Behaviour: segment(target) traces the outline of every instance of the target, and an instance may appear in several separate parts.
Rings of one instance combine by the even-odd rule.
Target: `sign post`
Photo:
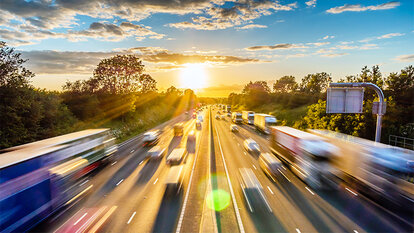
[[[377,94],[379,98],[379,102],[374,102],[373,107],[372,113],[377,115],[375,142],[380,142],[381,137],[381,133],[382,117],[385,113],[386,109],[386,104],[384,101],[384,95],[381,89],[376,85],[372,83],[330,83],[327,92],[327,104],[326,113],[362,113],[363,96],[364,88],[370,88],[374,89]]]

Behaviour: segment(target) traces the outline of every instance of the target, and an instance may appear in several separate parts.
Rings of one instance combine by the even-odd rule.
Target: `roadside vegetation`
[[[155,80],[148,74],[144,73],[144,66],[139,58],[133,55],[118,55],[101,61],[94,70],[91,79],[68,82],[63,86],[63,92],[49,91],[36,88],[30,84],[31,79],[36,75],[24,67],[25,60],[21,58],[21,54],[17,52],[12,48],[6,46],[5,42],[0,42],[0,149],[22,144],[88,128],[111,128],[114,135],[121,141],[153,127],[174,117],[193,107],[197,103],[197,99],[193,91],[189,89],[182,91],[172,86],[164,92],[158,92]]]
[[[366,89],[364,93],[364,112],[360,114],[326,114],[326,90],[333,77],[323,71],[322,73],[308,74],[298,84],[293,76],[284,76],[277,80],[271,89],[265,81],[249,82],[244,88],[240,94],[232,93],[228,96],[226,103],[231,104],[234,111],[251,110],[260,113],[266,113],[277,117],[279,125],[286,125],[301,129],[327,129],[373,140],[375,136],[375,129],[376,115],[372,115],[372,106],[374,101],[378,101],[374,91]],[[384,78],[378,66],[368,67],[363,67],[360,74],[344,77],[338,82],[370,82],[379,86],[384,92],[387,104],[387,113],[383,116],[382,137],[381,142],[388,142],[389,135],[395,135],[414,138],[414,67],[411,65],[404,68],[399,72],[391,73]]]

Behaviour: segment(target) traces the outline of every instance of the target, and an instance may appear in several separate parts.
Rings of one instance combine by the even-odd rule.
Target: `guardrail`
[[[400,147],[412,150],[414,150],[414,139],[409,138],[395,135],[389,135],[389,144],[391,145]]]

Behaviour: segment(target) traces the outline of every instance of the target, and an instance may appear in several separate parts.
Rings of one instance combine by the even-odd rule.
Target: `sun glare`
[[[204,88],[206,85],[207,79],[207,75],[204,64],[186,64],[185,68],[181,71],[180,76],[180,84],[182,88],[189,88],[195,90]]]

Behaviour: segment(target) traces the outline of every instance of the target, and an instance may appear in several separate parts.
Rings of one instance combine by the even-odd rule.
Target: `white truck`
[[[269,127],[274,126],[275,126],[277,121],[275,117],[267,114],[255,114],[254,117],[254,125],[256,128],[258,130],[266,134],[269,134]]]
[[[397,147],[391,146],[352,136],[326,130],[308,130],[314,134],[323,137],[338,148],[338,154],[332,162],[337,169],[337,176],[340,181],[345,183],[356,191],[380,202],[388,207],[396,208],[400,211],[405,210],[414,211],[414,151]]]
[[[233,123],[237,124],[241,124],[243,120],[242,119],[242,114],[238,112],[233,112],[231,118]]]
[[[293,173],[310,186],[315,189],[336,188],[336,183],[333,178],[334,178],[335,170],[331,164],[333,158],[337,153],[338,149],[322,137],[286,126],[278,126],[274,127],[270,127],[270,135],[271,133],[270,143],[271,151],[282,161],[290,167]]]
[[[242,111],[242,118],[244,123],[246,124],[253,125],[254,123],[254,117],[255,113],[252,111]]]
[[[167,156],[166,160],[166,164],[171,165],[179,165],[186,156],[187,155],[187,151],[186,148],[176,148]]]

